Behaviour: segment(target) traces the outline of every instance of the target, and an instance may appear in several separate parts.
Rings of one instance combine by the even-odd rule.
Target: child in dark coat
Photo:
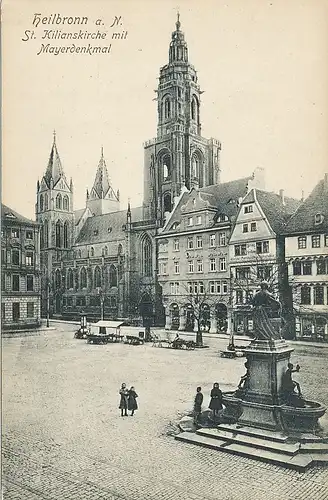
[[[132,411],[131,412],[131,416],[135,415],[134,414],[134,411],[138,409],[138,407],[136,399],[138,396],[136,392],[135,393],[135,388],[132,386],[129,391],[128,398],[128,410]]]
[[[217,414],[218,416],[219,411],[223,409],[222,400],[222,393],[219,387],[219,383],[214,383],[210,395],[211,399],[210,402],[209,407],[213,412],[213,414],[214,418]]]
[[[196,395],[194,401],[194,423],[195,425],[199,424],[199,418],[201,414],[203,399],[203,395],[201,391],[201,387],[197,387],[196,391]]]

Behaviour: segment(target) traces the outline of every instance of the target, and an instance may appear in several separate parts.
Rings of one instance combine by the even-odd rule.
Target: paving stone
[[[191,410],[195,389],[200,384],[203,389],[205,410],[209,400],[209,393],[214,381],[218,380],[224,391],[235,387],[244,371],[243,360],[228,360],[218,357],[217,352],[225,347],[225,339],[209,339],[210,349],[182,352],[145,345],[137,349],[126,345],[89,346],[85,341],[73,339],[74,326],[60,325],[57,330],[34,337],[3,339],[3,476],[5,480],[4,500],[81,500],[149,500],[240,500],[246,498],[261,500],[323,500],[328,498],[328,470],[317,466],[303,474],[244,458],[176,442],[173,435],[178,421]],[[303,380],[299,377],[304,393],[328,405],[328,392],[326,381],[326,359],[320,351],[307,346],[295,347],[295,353],[305,375]],[[139,396],[139,408],[134,417],[120,418],[118,406],[118,388],[123,381],[135,385]]]

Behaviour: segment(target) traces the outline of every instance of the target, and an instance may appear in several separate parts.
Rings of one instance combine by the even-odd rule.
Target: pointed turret
[[[101,155],[96,174],[95,180],[91,191],[87,201],[87,205],[94,214],[97,215],[113,212],[119,210],[119,197],[112,188],[103,152],[103,146],[101,149]]]
[[[44,178],[48,186],[48,187],[52,187],[56,185],[59,179],[62,178],[66,181],[66,179],[58,152],[56,142],[56,133],[54,130],[54,136],[53,143],[49,159],[48,164]]]

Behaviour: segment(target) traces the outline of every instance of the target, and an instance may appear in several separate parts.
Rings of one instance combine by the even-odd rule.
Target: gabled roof
[[[53,179],[54,186],[62,176],[67,183],[66,178],[63,170],[60,158],[58,152],[56,144],[55,136],[54,134],[54,139],[49,159],[48,164],[44,178],[49,188],[50,186],[50,180]]]
[[[117,196],[111,186],[111,185],[105,160],[103,154],[103,148],[101,151],[101,157],[98,166],[94,183],[90,195],[90,199],[102,199],[110,197],[118,201]]]
[[[293,233],[316,232],[324,232],[328,233],[328,174],[325,174],[325,178],[318,182],[318,183],[310,194],[289,220],[284,232],[287,234]],[[322,215],[322,222],[319,224],[315,224],[315,215]]]
[[[1,214],[2,224],[7,221],[12,221],[12,223],[18,222],[16,223],[21,223],[31,225],[38,225],[38,223],[34,221],[23,216],[14,210],[7,206],[3,204],[1,204]]]
[[[242,204],[247,204],[254,200],[254,191],[256,195],[256,198],[260,205],[271,227],[276,234],[283,232],[289,219],[301,204],[301,201],[296,199],[284,196],[284,197],[272,192],[263,191],[254,188],[243,200]]]
[[[102,243],[123,239],[125,238],[125,227],[127,220],[127,213],[126,209],[121,211],[113,212],[91,217],[88,218],[82,228],[76,240],[76,245],[82,245]],[[131,216],[132,221],[140,220],[141,208],[143,207],[131,208],[132,218]]]
[[[240,198],[244,197],[247,192],[248,184],[252,178],[251,176],[232,181],[200,188],[197,192],[200,199],[206,202],[206,207],[216,213],[217,215],[222,214],[226,215],[231,220],[237,213],[238,209],[238,205]],[[192,190],[183,194],[170,219],[168,226],[163,230],[161,234],[176,232],[174,224],[180,222],[182,217],[190,212],[183,212],[182,209],[194,195],[194,190]],[[195,231],[194,227],[189,230]],[[183,228],[184,230],[188,230],[190,228]]]

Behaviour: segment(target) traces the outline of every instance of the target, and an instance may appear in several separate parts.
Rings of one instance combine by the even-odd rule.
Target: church
[[[41,181],[37,183],[36,219],[40,224],[40,262],[42,278],[42,315],[74,319],[85,313],[89,319],[128,319],[132,322],[142,322],[145,326],[153,324],[164,325],[165,317],[162,301],[162,290],[158,280],[156,237],[160,232],[185,191],[220,184],[220,142],[214,138],[207,139],[201,136],[201,92],[195,68],[189,62],[188,48],[178,17],[169,47],[169,61],[160,70],[159,83],[156,93],[158,121],[156,137],[144,143],[144,197],[142,207],[121,209],[120,204],[120,194],[111,184],[104,155],[102,149],[91,192],[86,192],[86,203],[84,209],[74,210],[74,182],[66,178],[55,135],[47,167]]]

